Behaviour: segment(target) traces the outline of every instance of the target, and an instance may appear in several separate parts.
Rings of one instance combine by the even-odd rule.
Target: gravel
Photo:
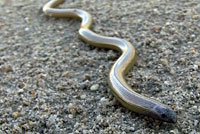
[[[107,81],[108,74],[111,67],[121,53],[110,50],[101,49],[90,46],[86,43],[80,40],[77,33],[80,25],[80,20],[67,18],[61,19],[48,17],[43,14],[42,7],[48,0],[41,1],[31,0],[0,0],[0,114],[0,133],[17,134],[15,133],[38,134],[46,133],[51,134],[76,134],[80,133],[87,134],[99,133],[120,134],[149,134],[153,133],[166,134],[200,134],[200,51],[200,0],[181,0],[177,1],[161,0],[137,0],[133,1],[109,0],[68,0],[59,7],[64,8],[78,8],[86,10],[92,14],[94,21],[93,30],[97,33],[108,36],[120,37],[129,41],[135,46],[138,58],[137,63],[129,73],[126,78],[127,82],[140,94],[153,98],[163,103],[173,107],[177,115],[177,124],[172,124],[164,123],[132,112],[119,104],[110,92]]]

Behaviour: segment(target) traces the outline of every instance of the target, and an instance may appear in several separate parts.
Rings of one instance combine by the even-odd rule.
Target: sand
[[[128,74],[126,79],[132,88],[140,94],[153,98],[163,103],[173,107],[177,116],[177,124],[164,123],[130,111],[117,102],[110,92],[107,81],[108,74],[111,67],[115,61],[120,55],[120,53],[112,50],[101,49],[93,47],[80,40],[78,34],[80,23],[80,19],[61,18],[57,19],[45,16],[42,11],[42,7],[48,0],[38,1],[40,0],[0,0],[0,118],[0,133],[15,134],[21,133],[30,134],[80,134],[152,134],[156,133],[163,134],[200,134],[200,25],[200,0],[181,0],[177,1],[163,0],[127,0],[123,1],[119,0],[111,1],[113,0],[68,0],[59,8],[78,8],[83,9],[91,13],[94,19],[93,30],[97,33],[102,35],[122,38],[128,40],[135,46],[138,58],[137,63]]]

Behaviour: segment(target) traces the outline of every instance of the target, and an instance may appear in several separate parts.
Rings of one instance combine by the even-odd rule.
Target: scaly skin
[[[122,54],[116,62],[115,62],[110,71],[108,81],[113,94],[122,105],[135,112],[143,114],[165,122],[174,123],[176,122],[176,118],[175,114],[171,108],[159,102],[149,98],[143,96],[137,93],[133,90],[130,87],[125,81],[123,76],[131,69],[135,61],[135,50],[132,44],[129,42],[125,40],[117,38],[99,35],[91,31],[90,28],[92,23],[92,19],[91,15],[87,12],[83,10],[77,9],[56,9],[55,7],[65,1],[63,0],[52,0],[46,4],[43,8],[43,11],[46,15],[56,17],[77,17],[82,19],[81,26],[79,30],[79,34],[81,39],[94,46],[103,48],[107,48],[116,50],[121,51]]]

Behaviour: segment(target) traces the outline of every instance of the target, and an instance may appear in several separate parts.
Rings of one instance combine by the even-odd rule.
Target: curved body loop
[[[54,8],[63,2],[65,1],[63,0],[52,0],[46,4],[43,8],[43,11],[46,15],[56,17],[78,17],[82,20],[80,29],[79,30],[79,34],[82,40],[83,40],[94,46],[103,48],[107,48],[116,50],[121,51],[121,55],[116,62],[115,62],[110,71],[108,81],[113,94],[122,105],[135,112],[150,116],[151,117],[167,122],[171,123],[175,123],[176,121],[176,117],[172,109],[169,107],[159,102],[149,98],[143,96],[137,93],[133,90],[131,88],[126,82],[124,78],[124,76],[132,67],[135,61],[135,50],[132,44],[129,42],[125,40],[113,37],[108,37],[97,34],[90,30],[90,28],[92,24],[92,19],[91,15],[87,12],[83,10],[77,9],[60,9]]]

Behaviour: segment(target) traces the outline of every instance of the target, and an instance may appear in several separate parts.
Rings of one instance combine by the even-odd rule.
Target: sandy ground
[[[0,0],[0,118],[0,133],[15,134],[21,133],[32,134],[38,133],[59,134],[77,133],[90,134],[96,133],[103,134],[150,134],[154,133],[165,134],[200,134],[200,23],[200,0],[114,0],[68,0],[59,8],[78,8],[86,10],[92,14],[94,21],[93,30],[97,33],[108,36],[112,36],[122,38],[128,40],[135,46],[138,57],[137,65],[135,65],[126,78],[129,84],[139,93],[157,100],[174,108],[177,115],[177,124],[170,124],[156,121],[142,115],[137,114],[123,107],[115,100],[108,87],[107,78],[111,66],[121,53],[115,51],[95,48],[80,40],[77,33],[80,25],[80,20],[76,19],[58,19],[47,17],[42,13],[42,7],[48,0],[38,1],[40,0]]]

